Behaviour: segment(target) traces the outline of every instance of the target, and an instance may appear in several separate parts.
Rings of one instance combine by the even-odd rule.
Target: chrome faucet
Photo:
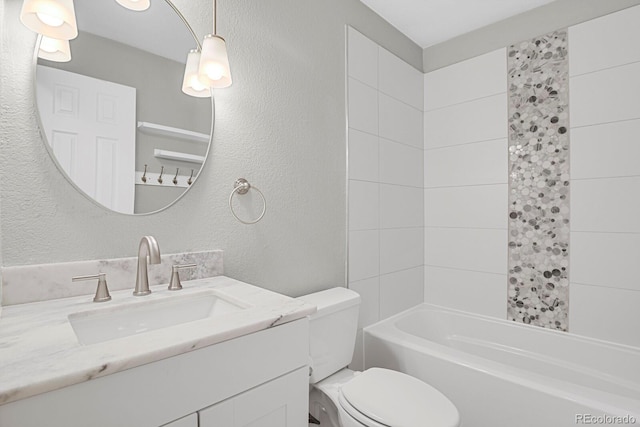
[[[159,247],[155,238],[151,236],[144,236],[140,242],[138,254],[138,261],[135,290],[132,295],[141,296],[150,294],[147,266],[147,256],[149,259],[149,264],[160,264],[161,260]]]

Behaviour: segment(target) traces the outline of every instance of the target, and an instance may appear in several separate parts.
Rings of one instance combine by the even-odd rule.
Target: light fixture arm
[[[217,35],[217,0],[213,0],[213,34],[216,35]]]
[[[191,34],[193,38],[196,42],[198,51],[200,51],[202,47],[198,37],[195,33],[193,29],[184,16],[180,11],[173,3],[172,1],[166,1],[166,2],[174,11],[182,21]]]

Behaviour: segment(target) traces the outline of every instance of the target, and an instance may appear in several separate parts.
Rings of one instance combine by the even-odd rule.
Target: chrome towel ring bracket
[[[229,197],[229,206],[232,214],[237,220],[243,224],[249,225],[254,224],[260,221],[266,213],[267,205],[266,199],[262,192],[256,187],[251,185],[247,180],[243,178],[238,178],[234,184],[234,188],[231,193]],[[263,202],[263,209],[261,213],[258,218],[252,221],[246,221],[239,218],[235,212],[233,208],[232,201],[235,194],[244,195],[248,193],[250,189],[257,191],[261,198]]]

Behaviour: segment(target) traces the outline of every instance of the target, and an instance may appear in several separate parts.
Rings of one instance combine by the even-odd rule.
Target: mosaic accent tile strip
[[[568,331],[569,285],[569,152],[569,82],[567,48],[567,29],[557,31],[511,46],[508,50],[509,145],[509,233],[508,320],[564,331]]]

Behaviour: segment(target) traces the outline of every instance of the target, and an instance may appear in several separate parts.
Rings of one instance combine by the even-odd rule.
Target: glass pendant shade
[[[46,36],[42,36],[38,53],[38,57],[48,60],[58,62],[67,62],[71,60],[70,44],[68,40],[53,39]]]
[[[150,6],[150,0],[116,0],[119,4],[128,9],[136,11],[143,11],[149,8]]]
[[[183,81],[182,90],[185,94],[196,97],[211,97],[211,92],[210,87],[200,82],[198,75],[198,71],[201,54],[199,50],[193,49],[188,52]]]
[[[199,70],[199,81],[213,88],[222,88],[229,87],[232,83],[230,69],[225,41],[222,37],[212,34],[208,34],[204,39],[202,47]]]
[[[62,40],[70,40],[75,38],[78,34],[73,0],[24,0],[20,17],[21,22],[28,28],[35,32],[51,38]]]

